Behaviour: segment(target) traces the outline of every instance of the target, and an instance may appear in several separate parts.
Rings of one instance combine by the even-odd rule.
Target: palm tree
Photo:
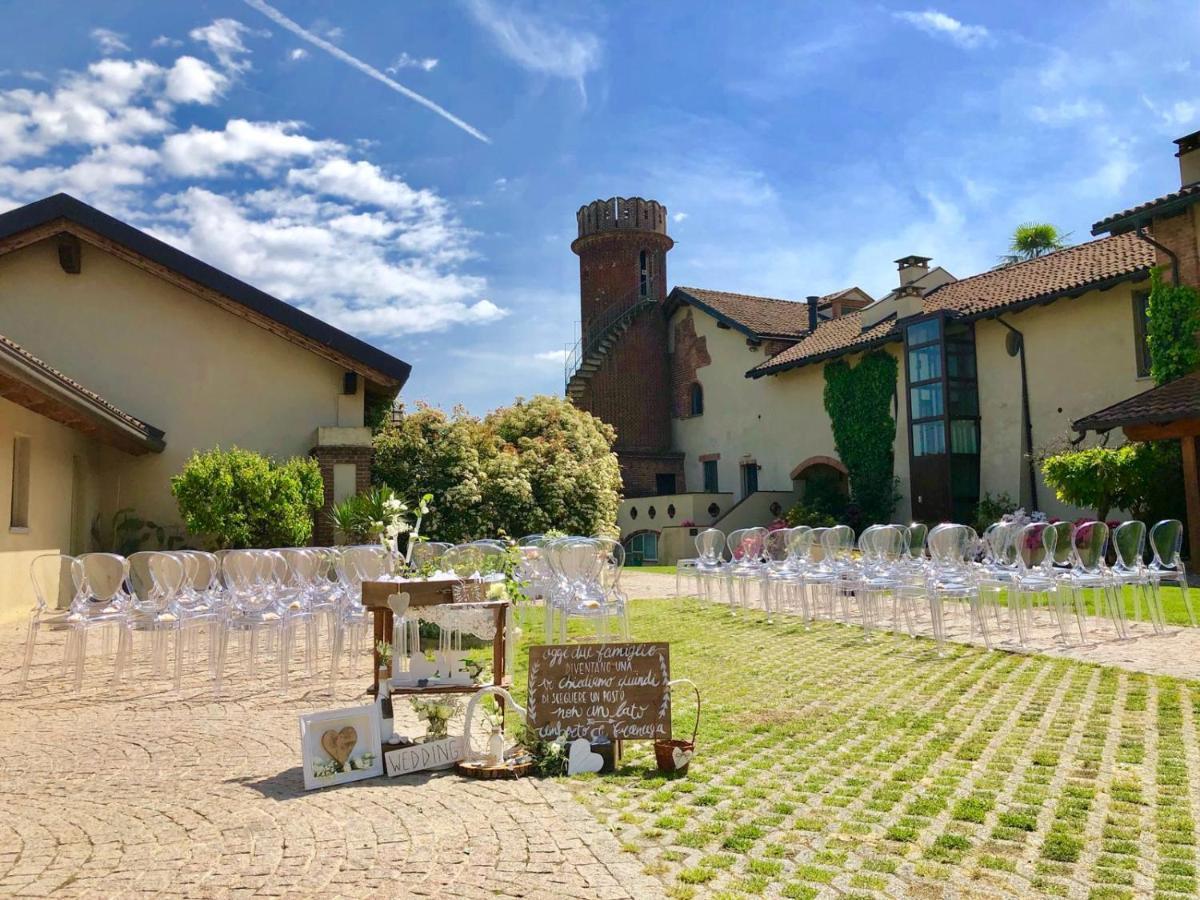
[[[1048,223],[1025,223],[1017,226],[1013,234],[1008,253],[1000,257],[999,268],[1039,257],[1066,247],[1070,233],[1061,233],[1056,226]]]

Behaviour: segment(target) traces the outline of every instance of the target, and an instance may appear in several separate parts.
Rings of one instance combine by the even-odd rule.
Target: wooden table
[[[410,595],[409,608],[453,604],[452,581],[399,580],[382,582],[364,581],[362,585],[362,604],[371,611],[373,619],[373,634],[374,674],[370,692],[373,696],[378,690],[378,674],[381,663],[377,648],[380,641],[392,642],[394,614],[387,604],[388,598],[395,593],[406,592]],[[493,685],[507,688],[511,686],[506,668],[507,613],[510,605],[508,599],[471,604],[475,608],[490,608],[495,616],[495,636],[493,640]],[[489,684],[448,685],[418,686],[392,686],[392,695],[403,694],[474,693]]]

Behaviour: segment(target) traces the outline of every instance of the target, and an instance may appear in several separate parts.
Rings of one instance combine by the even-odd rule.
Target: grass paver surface
[[[638,601],[630,605],[634,638],[671,642],[672,676],[692,678],[702,690],[703,710],[696,756],[687,777],[670,778],[656,774],[650,742],[628,742],[623,766],[615,775],[570,780],[576,796],[674,897],[1058,896],[1088,898],[1197,895],[1195,818],[1200,806],[1200,760],[1196,744],[1200,694],[1194,681],[1147,675],[1051,657],[1018,655],[953,644],[940,659],[931,641],[885,636],[867,644],[859,628],[820,622],[807,631],[797,621],[767,624],[760,613],[731,616],[727,608],[688,600]],[[694,704],[681,693],[674,706],[676,736],[691,732]],[[541,640],[536,612],[525,626],[526,641]],[[525,654],[520,652],[516,680],[523,695]]]

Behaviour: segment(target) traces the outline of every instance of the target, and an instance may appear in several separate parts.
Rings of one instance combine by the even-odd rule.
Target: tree
[[[324,486],[316,459],[296,457],[280,462],[258,453],[234,447],[226,451],[218,447],[208,451],[195,452],[171,482],[171,490],[188,531],[193,535],[209,537],[218,548],[265,548],[304,545],[311,539],[314,513],[323,505]]]
[[[1182,491],[1182,481],[1176,447],[1164,442],[1130,442],[1116,448],[1098,447],[1060,453],[1044,458],[1042,462],[1043,476],[1060,501],[1095,510],[1096,519],[1104,522],[1112,509],[1128,509],[1136,519],[1147,520],[1156,512],[1172,509]]]
[[[1000,267],[1034,259],[1066,247],[1069,234],[1061,233],[1053,224],[1032,222],[1018,225],[1013,234],[1009,247],[1009,253],[1000,257]]]
[[[504,533],[512,538],[553,529],[588,535],[614,527],[621,485],[618,464],[611,448],[616,436],[611,427],[559,397],[538,396],[495,411],[481,420],[458,408],[450,415],[423,405],[408,413],[402,410],[396,422],[385,426],[375,437],[374,481],[388,486],[407,499],[428,491],[434,496],[423,532],[432,539],[457,542]]]

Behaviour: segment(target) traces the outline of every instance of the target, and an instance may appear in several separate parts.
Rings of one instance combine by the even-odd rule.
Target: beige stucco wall
[[[1025,336],[1034,454],[1072,437],[1070,422],[1152,386],[1150,378],[1137,378],[1132,292],[1148,290],[1148,282],[1125,284],[1001,317]],[[976,324],[977,365],[980,373],[981,455],[981,492],[1005,493],[1025,504],[1030,500],[1022,423],[1019,359],[1008,356],[1004,346],[1007,330],[997,321],[985,320]],[[1051,516],[1073,519],[1090,512],[1059,503],[1037,472],[1038,505]],[[1116,434],[1109,443],[1116,445],[1124,440]],[[1093,434],[1081,447],[1097,441]]]
[[[27,614],[35,602],[28,571],[31,560],[43,553],[71,553],[87,549],[89,528],[97,510],[102,473],[102,455],[97,445],[85,435],[0,398],[0,622]],[[26,529],[13,529],[10,518],[13,482],[13,446],[16,435],[28,437],[30,442],[29,523]],[[72,508],[77,458],[80,478],[79,509]]]
[[[740,461],[748,455],[759,463],[759,488],[763,491],[792,491],[791,471],[810,456],[837,456],[830,424],[823,402],[824,381],[823,364],[811,365],[759,379],[746,379],[745,372],[765,359],[762,351],[748,349],[743,333],[718,327],[714,319],[698,310],[692,310],[697,335],[705,338],[712,365],[697,369],[697,379],[704,388],[705,414],[673,420],[673,447],[684,452],[687,484],[703,484],[701,455],[719,453],[719,487],[741,497]],[[898,403],[895,473],[900,477],[902,498],[893,517],[898,521],[908,521],[910,504],[907,497],[908,451],[905,404]],[[890,344],[886,350],[900,359],[900,344]],[[674,322],[687,314],[686,308],[675,312]]]
[[[59,266],[55,244],[48,240],[0,258],[0,332],[129,413],[165,430],[166,450],[137,458],[111,451],[112,467],[101,501],[105,516],[126,505],[162,523],[178,522],[178,516],[168,483],[194,449],[236,445],[278,456],[308,453],[319,425],[362,424],[344,404],[339,408],[343,369],[309,351],[92,246],[84,243],[82,274],[69,275]]]

